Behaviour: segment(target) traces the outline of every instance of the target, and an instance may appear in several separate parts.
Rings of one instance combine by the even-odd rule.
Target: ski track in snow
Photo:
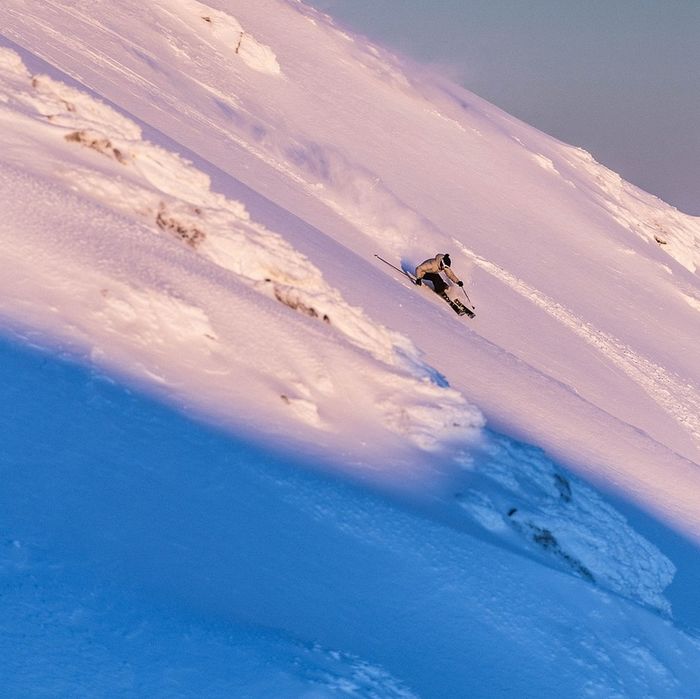
[[[691,434],[694,440],[700,445],[700,390],[696,387],[686,383],[669,371],[642,356],[610,335],[598,330],[568,309],[501,267],[483,258],[453,238],[453,243],[481,268],[529,300],[583,339],[621,369],[670,415]]]

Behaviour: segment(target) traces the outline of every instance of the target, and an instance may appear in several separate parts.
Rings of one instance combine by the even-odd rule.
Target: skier
[[[450,287],[441,277],[440,272],[444,272],[449,279],[460,287],[463,287],[463,283],[454,273],[451,269],[451,260],[449,254],[438,254],[433,258],[428,259],[419,265],[415,270],[416,284],[421,285],[424,280],[430,281],[435,292],[450,301],[445,292]]]

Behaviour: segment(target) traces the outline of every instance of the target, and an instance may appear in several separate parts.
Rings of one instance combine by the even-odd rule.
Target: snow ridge
[[[565,158],[569,164],[590,174],[589,182],[593,183],[592,193],[621,225],[647,242],[658,244],[668,254],[693,274],[700,268],[700,218],[687,215],[626,181],[619,175],[596,161],[591,154],[581,148],[567,147],[565,151]]]

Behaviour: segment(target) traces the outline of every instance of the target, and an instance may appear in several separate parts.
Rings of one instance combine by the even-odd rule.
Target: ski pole
[[[405,270],[398,267],[389,262],[379,255],[375,254],[374,256],[381,261],[407,277],[412,283],[416,284],[417,282],[414,276],[410,273]]]
[[[406,274],[405,270],[401,269],[395,265],[394,265],[382,257],[377,254],[374,255],[374,256],[389,266],[398,271],[404,274]]]
[[[461,288],[468,302],[472,308],[476,308],[474,304],[472,303],[463,286]]]

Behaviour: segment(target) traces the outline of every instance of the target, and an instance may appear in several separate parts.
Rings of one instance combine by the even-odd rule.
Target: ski
[[[473,310],[469,308],[458,299],[451,299],[446,293],[441,295],[458,315],[466,315],[470,318],[474,318],[475,314]]]

